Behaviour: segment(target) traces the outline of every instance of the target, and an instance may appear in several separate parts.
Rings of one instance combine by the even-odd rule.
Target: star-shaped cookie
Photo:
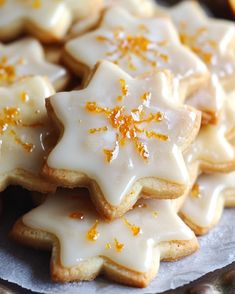
[[[227,90],[234,89],[235,75],[235,26],[233,22],[211,18],[206,15],[202,7],[195,1],[184,1],[170,9],[163,10],[168,13],[172,18],[179,32],[182,43],[189,47],[194,52],[206,63],[209,69],[219,77]]]
[[[54,91],[50,83],[45,79],[41,77],[33,77],[18,82],[13,85],[6,88],[0,87],[0,151],[0,191],[2,191],[10,184],[15,184],[20,185],[30,190],[42,192],[54,191],[56,187],[40,175],[41,170],[44,159],[50,145],[51,137],[53,133],[49,123],[45,107],[45,98],[53,94]]]
[[[217,76],[212,74],[205,86],[201,87],[192,94],[186,101],[187,105],[190,105],[201,111],[202,111],[202,125],[204,126],[210,124],[218,124],[222,113],[224,110],[225,99],[227,101],[227,97],[221,84]],[[233,112],[235,109],[233,106]],[[235,124],[232,125],[235,126]]]
[[[89,199],[89,195],[81,190],[71,190],[69,191],[59,191],[53,195],[49,195],[43,204],[23,216],[14,226],[10,235],[17,241],[37,248],[52,249],[51,266],[51,276],[54,281],[62,282],[73,281],[92,280],[102,272],[109,278],[120,283],[140,287],[146,287],[157,274],[160,260],[171,261],[181,258],[192,253],[198,249],[198,244],[194,234],[181,220],[174,209],[171,200],[144,200],[139,203],[123,217],[107,223],[98,215]]]
[[[0,40],[8,40],[13,39],[22,33],[27,32],[35,36],[42,41],[46,43],[49,43],[62,40],[65,36],[73,21],[73,20],[86,17],[92,11],[99,11],[102,7],[102,0],[49,0],[2,0],[0,3]]]
[[[227,129],[225,124],[219,124],[217,125],[208,125],[201,128],[198,136],[195,141],[184,154],[184,157],[190,171],[190,174],[196,175],[201,172],[229,172],[235,169],[235,152],[234,147],[227,138]]]
[[[185,222],[192,228],[197,235],[201,235],[206,233],[218,222],[221,217],[223,210],[224,206],[231,207],[235,207],[235,172],[227,174],[219,174],[201,175],[197,180],[188,196],[185,201],[182,208],[181,207],[180,215]]]
[[[234,145],[230,139],[234,137],[235,125],[235,99],[229,99],[222,89],[218,84],[219,87],[216,95],[212,96],[215,98],[217,95],[217,105],[220,105],[220,111],[215,123],[206,124],[202,126],[196,139],[184,154],[185,160],[192,176],[192,173],[194,178],[201,172],[230,172],[234,170],[235,166],[235,158]],[[211,93],[203,90],[198,92],[200,93],[202,99]],[[201,102],[200,97],[195,96],[195,103],[190,103],[196,107],[196,103]],[[205,101],[202,101],[203,104]]]
[[[46,62],[45,59],[43,48],[39,42],[35,39],[25,38],[7,45],[1,44],[0,42],[0,86],[6,86],[15,82],[23,78],[35,75],[39,75],[48,77],[50,81],[57,90],[61,90],[65,86],[68,81],[68,74],[66,69],[61,66]]]
[[[105,0],[104,3],[104,8],[106,9],[112,6],[117,6],[122,7],[126,10],[127,10],[132,14],[136,16],[143,17],[151,17],[154,15],[155,9],[155,4],[150,0]],[[98,24],[101,17],[101,13],[96,11],[96,13],[90,13],[87,17],[82,20],[80,20],[73,25],[70,33],[69,38],[77,36],[90,30],[96,27]]]
[[[189,146],[197,134],[200,124],[200,115],[196,110],[186,106],[176,105],[172,100],[172,80],[167,71],[159,72],[148,78],[133,78],[126,73],[117,66],[107,61],[103,61],[97,68],[87,87],[83,90],[56,94],[46,101],[49,114],[60,129],[61,138],[48,157],[47,164],[44,168],[44,174],[54,180],[58,185],[73,187],[88,186],[94,202],[101,214],[109,219],[121,215],[133,206],[140,194],[141,190],[153,194],[158,198],[174,198],[180,196],[187,186],[188,176],[182,155],[182,151]]]
[[[155,71],[159,69],[166,69],[171,70],[177,80],[181,81],[182,93],[183,97],[196,89],[203,83],[208,76],[208,71],[204,63],[194,54],[187,48],[181,44],[176,31],[173,25],[169,19],[164,17],[154,18],[141,18],[133,16],[127,11],[120,7],[114,7],[107,10],[98,29],[83,35],[68,42],[65,47],[65,52],[63,56],[64,61],[73,71],[79,75],[86,76],[93,68],[96,63],[102,59],[108,60],[118,65],[129,74],[134,77]]]

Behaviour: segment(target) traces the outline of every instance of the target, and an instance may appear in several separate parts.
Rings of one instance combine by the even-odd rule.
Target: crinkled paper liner
[[[231,209],[227,209],[224,213],[223,217],[219,224],[205,236],[199,238],[201,249],[196,253],[180,261],[171,263],[161,263],[159,274],[147,289],[139,289],[122,286],[108,281],[104,278],[100,278],[92,282],[57,284],[50,282],[49,273],[49,267],[50,253],[42,252],[20,246],[7,239],[7,234],[13,221],[11,216],[7,216],[8,220],[4,220],[0,225],[0,278],[36,292],[47,293],[64,293],[68,294],[77,293],[81,294],[98,293],[127,294],[146,293],[153,293],[160,292],[178,287],[186,284],[213,270],[226,266],[235,260],[235,210]]]

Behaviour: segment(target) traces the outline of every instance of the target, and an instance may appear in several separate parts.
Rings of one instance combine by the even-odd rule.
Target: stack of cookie
[[[146,287],[157,274],[160,260],[173,261],[193,253],[199,248],[196,235],[203,234],[218,222],[225,205],[231,207],[235,205],[235,154],[234,150],[235,114],[234,88],[235,68],[235,27],[232,23],[209,19],[198,5],[189,1],[170,9],[164,9],[150,0],[101,1],[59,0],[2,0],[0,4],[0,84],[1,177],[0,188],[2,192],[8,185],[17,184],[35,193],[40,205],[20,218],[13,227],[10,235],[18,242],[41,249],[52,249],[51,274],[53,280],[62,282],[90,280],[102,273],[112,280],[125,284],[140,287]]]

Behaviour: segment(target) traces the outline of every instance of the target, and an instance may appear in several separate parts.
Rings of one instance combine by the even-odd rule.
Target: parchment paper
[[[70,294],[74,293],[85,294],[97,293],[108,294],[131,294],[154,293],[176,288],[194,280],[209,272],[227,265],[235,260],[235,209],[227,209],[224,213],[223,217],[219,224],[207,235],[199,238],[201,249],[195,254],[177,262],[169,263],[161,263],[159,274],[149,287],[144,289],[129,288],[112,283],[103,278],[99,278],[94,282],[90,282],[63,284],[55,284],[49,281],[49,267],[50,253],[42,252],[20,246],[7,239],[7,233],[17,216],[8,214],[0,224],[0,278],[17,284],[23,287],[37,292],[46,293],[63,293]]]

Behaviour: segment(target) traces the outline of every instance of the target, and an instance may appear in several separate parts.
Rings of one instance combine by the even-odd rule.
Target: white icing
[[[40,43],[35,39],[26,38],[15,42],[8,45],[0,44],[0,67],[2,63],[1,61],[3,58],[7,58],[6,64],[14,67],[15,71],[15,77],[12,82],[14,82],[23,77],[35,75],[40,75],[48,77],[50,81],[54,84],[58,83],[59,80],[64,78],[67,74],[67,70],[58,65],[52,64],[45,61],[43,49]],[[6,83],[1,78],[1,73],[0,75],[0,85],[5,85]]]
[[[204,11],[196,1],[185,1],[180,4],[170,9],[164,9],[172,18],[180,34],[184,36],[195,36],[198,34],[198,37],[191,39],[190,43],[186,41],[186,44],[194,50],[202,59],[206,60],[204,53],[211,55],[211,61],[206,62],[210,70],[221,78],[228,77],[235,74],[235,55],[234,51],[235,37],[235,26],[233,22],[222,20],[208,18]],[[199,30],[204,30],[199,34]],[[200,52],[197,48],[199,48]]]
[[[190,193],[185,201],[181,210],[183,214],[187,216],[193,223],[201,227],[209,227],[213,222],[217,212],[218,204],[219,200],[224,197],[224,192],[228,189],[235,189],[235,172],[227,174],[220,174],[204,175],[200,176],[196,183],[199,185],[199,193],[198,197],[193,197]],[[234,194],[235,197],[235,191]]]
[[[62,265],[69,268],[74,266],[78,266],[80,262],[96,256],[103,256],[108,258],[120,265],[139,272],[145,272],[149,270],[152,264],[153,258],[153,251],[161,242],[168,241],[190,240],[194,238],[194,234],[180,219],[174,210],[171,200],[144,200],[140,202],[147,207],[136,208],[130,211],[125,215],[125,219],[132,225],[139,227],[140,233],[134,236],[132,231],[125,223],[123,219],[117,219],[111,222],[104,222],[96,212],[89,200],[89,196],[83,192],[74,190],[58,192],[54,195],[50,195],[44,203],[24,216],[23,221],[26,226],[37,230],[39,229],[50,233],[54,235],[58,238],[60,245],[60,257]],[[95,223],[98,220],[97,232],[100,234],[96,241],[91,241],[86,237],[87,233]],[[81,212],[84,216],[84,220],[73,219],[69,216],[74,212]],[[123,249],[118,252],[116,249],[114,240],[115,238],[124,245]],[[107,242],[111,245],[110,249],[106,248]]]
[[[124,196],[129,190],[135,181],[144,177],[154,177],[185,185],[188,181],[188,173],[182,155],[182,151],[189,143],[198,115],[193,111],[189,111],[183,106],[176,106],[167,95],[169,91],[168,76],[165,72],[160,72],[147,79],[133,79],[119,68],[111,63],[104,61],[100,65],[87,88],[69,93],[60,93],[50,97],[50,102],[56,115],[65,127],[63,136],[48,157],[47,163],[51,168],[79,171],[86,174],[90,179],[95,179],[101,188],[107,201],[115,205],[120,204]],[[115,145],[117,129],[113,128],[109,121],[104,114],[96,113],[91,113],[85,108],[87,102],[96,102],[98,106],[113,108],[117,106],[123,106],[127,109],[127,113],[131,115],[131,110],[136,109],[142,104],[141,97],[146,92],[151,92],[151,98],[144,108],[146,114],[161,112],[165,116],[161,122],[140,124],[139,127],[154,131],[168,136],[169,140],[163,141],[152,138],[148,139],[140,133],[140,140],[149,149],[149,156],[147,160],[143,159],[137,151],[133,140],[127,139],[124,146],[120,146],[115,158],[110,163],[106,161],[103,151],[104,148],[113,150]],[[121,102],[117,102],[117,96],[122,95],[120,88],[120,79],[125,80],[128,88],[128,93]],[[103,127],[108,126],[108,131],[89,135],[89,129]]]
[[[96,30],[70,41],[66,45],[66,51],[77,61],[87,66],[91,69],[99,60],[104,59],[114,62],[118,62],[120,67],[133,76],[137,76],[155,69],[168,69],[172,71],[177,78],[181,79],[189,77],[195,77],[207,75],[207,71],[206,67],[195,54],[180,44],[177,33],[169,19],[165,18],[155,18],[151,19],[147,18],[136,18],[125,10],[119,7],[113,7],[108,10],[105,15],[99,28]],[[121,58],[120,48],[116,51],[118,45],[124,48],[128,43],[129,48]],[[134,38],[134,41],[126,41],[128,37]],[[139,41],[136,37],[145,38]],[[133,51],[140,51],[140,54]],[[102,40],[102,38],[107,38],[107,40]]]
[[[225,107],[225,116],[226,120],[225,121],[230,138],[233,138],[235,133],[235,97],[235,91],[230,93],[227,96]]]
[[[53,35],[54,33],[60,35],[58,36],[63,36],[69,27],[71,23],[71,12],[65,2],[66,1],[50,0],[41,0],[37,1],[33,0],[5,0],[0,6],[0,29],[3,30],[7,29],[10,31],[9,27],[12,26],[12,30],[19,30],[24,28],[27,22],[31,22],[39,28]]]
[[[230,143],[226,137],[227,132],[227,128],[225,124],[219,124],[217,125],[208,125],[201,128],[198,136],[195,141],[190,147],[185,154],[185,159],[188,164],[190,164],[196,161],[204,161],[212,164],[223,163],[229,163],[233,160],[235,155],[234,148]]]
[[[80,20],[89,17],[92,11],[98,12],[102,6],[103,2],[103,0],[65,0],[61,2],[63,2],[67,5],[72,13],[74,18]]]
[[[187,99],[187,105],[190,105],[202,111],[206,111],[213,113],[218,117],[224,106],[226,96],[223,89],[221,84],[216,75],[212,75],[209,80],[208,84],[204,87],[200,87],[196,92]]]
[[[150,0],[105,0],[104,3],[104,8],[106,9],[112,6],[118,6],[123,8],[128,11],[134,15],[142,17],[149,17],[153,16],[155,7],[154,3]],[[73,36],[77,36],[83,33],[88,31],[92,28],[98,24],[100,17],[100,12],[98,13],[91,13],[85,18],[81,20],[74,24],[71,30],[71,35]]]
[[[106,7],[110,6],[115,5],[119,6],[125,9],[134,15],[142,17],[149,17],[153,16],[155,6],[153,2],[149,0],[105,0],[104,3]]]
[[[53,94],[54,91],[48,82],[44,79],[40,77],[34,77],[21,81],[8,88],[0,87],[0,132],[0,173],[3,175],[11,172],[17,169],[22,169],[33,174],[37,175],[41,170],[46,150],[46,139],[51,131],[48,125],[48,121],[45,106],[45,98]],[[19,110],[19,115],[13,115],[13,124],[7,121],[3,111],[7,108],[11,108]],[[17,141],[19,139],[23,143],[32,144],[32,150],[30,151]],[[27,94],[27,101],[23,103],[21,96],[23,92]],[[14,122],[18,122],[15,126]]]

